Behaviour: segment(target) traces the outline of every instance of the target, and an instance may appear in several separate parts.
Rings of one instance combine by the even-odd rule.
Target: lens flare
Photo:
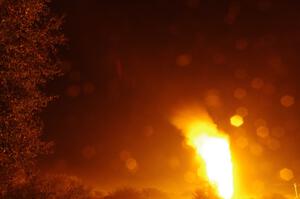
[[[194,148],[198,156],[200,156],[203,160],[205,164],[206,174],[209,181],[216,190],[219,196],[224,199],[231,199],[234,191],[233,168],[231,157],[230,147],[230,143],[227,135],[218,130],[216,126],[206,112],[197,110],[198,111],[186,111],[180,112],[177,116],[173,118],[173,124],[182,131],[186,139],[187,144]]]

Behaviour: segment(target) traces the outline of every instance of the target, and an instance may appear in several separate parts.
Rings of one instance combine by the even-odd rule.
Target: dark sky
[[[51,83],[50,92],[60,95],[60,99],[51,104],[44,113],[45,125],[45,138],[56,141],[56,152],[44,160],[45,169],[75,174],[104,190],[122,186],[155,187],[171,192],[183,193],[197,186],[198,182],[190,182],[185,177],[196,168],[193,154],[193,150],[182,146],[183,138],[178,130],[170,124],[169,119],[173,110],[181,105],[198,104],[206,108],[217,125],[229,133],[232,143],[232,149],[237,163],[241,189],[248,193],[262,192],[266,190],[282,190],[290,194],[291,185],[299,174],[300,161],[297,153],[299,149],[299,86],[300,2],[296,1],[255,0],[247,1],[195,0],[154,0],[150,1],[100,0],[61,0],[53,2],[52,10],[66,15],[64,29],[66,35],[69,39],[69,44],[62,54],[66,75]],[[229,119],[239,106],[248,110],[244,125],[238,128],[230,126]],[[293,170],[295,178],[288,182],[283,181],[278,174],[283,167]],[[266,127],[269,133],[267,138],[256,135],[260,126]],[[136,161],[137,165],[132,171],[124,159],[129,158]],[[241,146],[240,140],[247,138],[248,146]],[[218,103],[210,102],[217,98]]]

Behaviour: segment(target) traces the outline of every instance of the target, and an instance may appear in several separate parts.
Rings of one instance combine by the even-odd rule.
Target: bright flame
[[[200,112],[190,111],[181,112],[178,116],[173,119],[174,125],[183,131],[187,144],[193,147],[199,156],[204,160],[206,169],[206,173],[207,177],[210,182],[216,189],[220,197],[227,199],[231,199],[233,195],[234,190],[233,173],[233,169],[230,150],[230,145],[229,140],[227,135],[219,131],[208,115],[205,111],[201,110]]]
[[[222,198],[227,199],[231,198],[233,194],[233,182],[232,165],[230,151],[229,144],[228,140],[224,137],[218,137],[203,135],[205,136],[200,136],[196,138],[194,146],[198,153],[204,160],[206,165],[206,169],[207,175],[209,179],[217,188],[219,194]]]

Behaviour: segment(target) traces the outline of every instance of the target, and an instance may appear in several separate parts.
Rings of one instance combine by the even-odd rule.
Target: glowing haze
[[[183,134],[186,139],[186,143],[190,146],[194,148],[196,152],[201,158],[205,164],[206,176],[211,184],[216,190],[219,196],[225,199],[229,199],[232,198],[234,190],[233,173],[233,169],[231,157],[230,146],[228,136],[224,133],[218,130],[216,125],[212,120],[206,111],[198,107],[194,108],[185,109],[176,113],[174,117],[172,118],[172,122],[177,128],[181,130]]]

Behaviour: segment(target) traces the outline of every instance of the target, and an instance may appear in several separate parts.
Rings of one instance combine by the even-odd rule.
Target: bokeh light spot
[[[289,107],[293,105],[294,105],[295,101],[294,97],[289,95],[284,95],[286,96],[282,96],[280,100],[281,105],[285,107]]]
[[[218,90],[214,89],[210,89],[207,93],[204,99],[205,102],[207,106],[213,107],[217,108],[215,107],[220,107],[222,103],[220,98]]]
[[[260,78],[254,78],[251,82],[251,87],[255,89],[261,89],[264,85],[264,81]]]
[[[261,126],[257,128],[256,131],[257,136],[262,137],[260,138],[265,138],[269,136],[269,129],[265,126]]]
[[[230,121],[231,125],[232,125],[236,127],[240,127],[244,122],[243,117],[239,115],[235,114],[237,115],[233,115],[230,119]]]
[[[234,93],[234,97],[238,99],[243,99],[245,96],[246,98],[247,92],[245,89],[241,88],[236,88],[238,89],[235,89]]]
[[[178,66],[183,66],[181,67],[186,66],[187,66],[191,64],[192,59],[190,55],[186,54],[181,54],[183,55],[179,55],[176,60],[176,62]]]
[[[294,178],[294,176],[293,171],[287,168],[284,168],[280,170],[279,174],[281,179],[285,181],[289,181]]]
[[[236,109],[236,113],[241,116],[244,117],[246,117],[248,114],[248,109],[244,107],[239,107]]]
[[[138,165],[136,159],[132,158],[130,158],[126,160],[126,168],[131,172],[135,172],[137,169]]]

